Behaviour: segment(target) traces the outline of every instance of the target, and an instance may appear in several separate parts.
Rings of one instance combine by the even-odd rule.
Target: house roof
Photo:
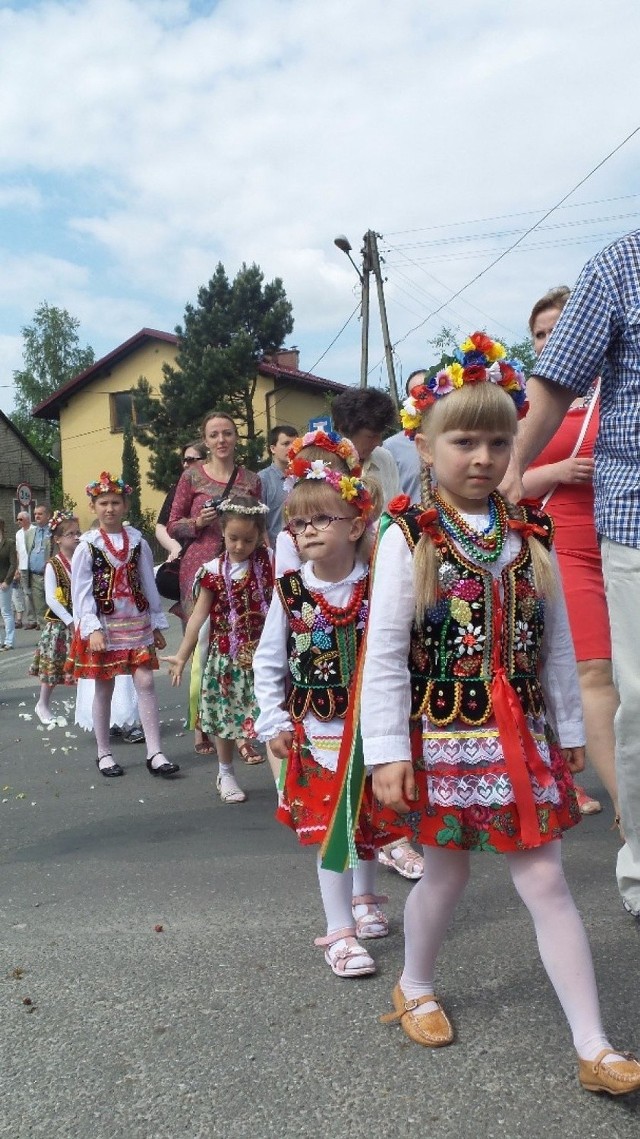
[[[52,478],[56,474],[55,470],[37,450],[33,447],[29,441],[15,425],[8,416],[0,410],[0,422],[4,423],[18,438],[20,442],[29,452],[33,457],[49,474]]]
[[[51,396],[33,408],[32,415],[44,419],[58,419],[60,411],[70,398],[149,341],[157,340],[177,346],[178,338],[174,334],[147,328],[143,329],[63,385]]]
[[[44,419],[54,419],[59,418],[60,411],[68,401],[72,397],[149,341],[162,341],[177,347],[180,339],[174,334],[148,328],[144,328],[79,374],[65,383],[51,396],[33,408],[32,415]],[[345,385],[275,362],[263,360],[258,364],[258,374],[271,377],[277,381],[288,381],[320,390],[339,392],[345,391]]]

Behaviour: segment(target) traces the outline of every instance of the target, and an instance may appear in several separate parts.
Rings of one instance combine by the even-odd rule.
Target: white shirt
[[[363,476],[372,475],[381,485],[383,496],[383,508],[400,493],[400,481],[396,462],[390,452],[381,447],[375,447],[370,456],[362,465]]]
[[[56,592],[58,585],[55,572],[51,564],[47,563],[45,567],[44,576],[45,598],[48,607],[55,615],[60,620],[67,626],[73,625],[73,619],[72,615],[61,603],[56,596]]]
[[[413,556],[399,526],[391,525],[381,539],[373,581],[362,691],[361,723],[365,763],[369,765],[410,760],[409,719],[411,707],[410,682],[408,663],[410,636],[415,611],[414,570]],[[582,746],[585,741],[580,690],[573,646],[559,574],[554,558],[557,583],[556,597],[545,601],[545,627],[540,657],[541,667],[540,682],[547,708],[548,719],[558,735],[561,746],[566,748]],[[501,571],[517,554],[521,544],[520,536],[511,531],[507,536],[500,558],[489,567],[493,577],[500,580]],[[480,528],[488,521],[488,514],[484,520],[476,516],[464,518]]]
[[[260,714],[255,724],[257,735],[263,741],[268,741],[281,732],[294,730],[285,703],[286,686],[289,676],[287,649],[291,625],[279,596],[275,591],[253,662],[254,688]],[[328,722],[319,720],[312,714],[307,714],[302,722],[311,746],[312,755],[320,765],[334,772],[337,767],[337,758],[345,720],[336,718]],[[367,567],[357,560],[354,568],[346,578],[336,583],[319,580],[315,575],[311,563],[304,563],[299,570],[304,584],[308,589],[322,593],[332,607],[347,607],[355,584],[367,574]]]
[[[36,529],[33,525],[25,530],[21,528],[16,532],[16,547],[18,559],[18,569],[22,572],[28,571],[28,553],[26,547],[26,534]]]
[[[412,503],[419,503],[421,499],[421,480],[420,459],[415,442],[402,431],[392,436],[384,441],[383,446],[395,459],[398,470],[401,492],[409,496]]]
[[[129,537],[130,549],[128,561],[137,545],[141,547],[138,568],[142,592],[149,603],[149,610],[142,613],[138,610],[131,595],[113,598],[115,608],[111,618],[104,614],[98,615],[93,590],[92,556],[89,547],[89,543],[101,550],[114,568],[120,567],[122,563],[113,559],[105,547],[104,541],[98,529],[92,529],[81,536],[72,560],[72,609],[83,639],[88,638],[92,632],[100,631],[107,632],[109,619],[130,619],[138,625],[141,620],[149,619],[151,630],[168,628],[168,623],[155,582],[153,560],[150,548],[138,530],[126,525],[125,529]],[[122,550],[124,542],[123,532],[109,535],[110,541],[116,550]]]

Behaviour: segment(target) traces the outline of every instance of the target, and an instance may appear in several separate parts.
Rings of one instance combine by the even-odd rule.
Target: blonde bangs
[[[431,442],[439,433],[458,430],[467,431],[481,430],[515,435],[517,430],[517,414],[515,405],[511,397],[499,386],[490,382],[485,381],[475,384],[467,384],[439,399],[423,415],[421,431]]]
[[[323,479],[301,479],[291,491],[285,502],[285,517],[287,521],[293,517],[309,517],[313,514],[324,513],[332,515],[342,515],[347,511],[348,516],[357,516],[356,508],[345,502],[337,491]]]

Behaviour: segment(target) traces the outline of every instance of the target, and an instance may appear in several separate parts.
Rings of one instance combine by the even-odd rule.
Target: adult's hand
[[[215,507],[203,507],[196,519],[196,528],[202,530],[212,523],[217,516],[217,512]]]
[[[587,484],[592,482],[594,473],[595,465],[593,458],[585,457],[573,456],[558,463],[559,473],[559,481],[566,485],[572,485]]]

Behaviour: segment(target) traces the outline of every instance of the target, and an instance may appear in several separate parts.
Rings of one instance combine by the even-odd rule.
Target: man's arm
[[[516,502],[523,497],[522,474],[531,462],[543,449],[555,434],[575,396],[574,392],[555,383],[534,375],[527,382],[527,396],[530,405],[528,413],[520,425],[516,438],[511,462],[500,488],[501,492],[510,500]]]

